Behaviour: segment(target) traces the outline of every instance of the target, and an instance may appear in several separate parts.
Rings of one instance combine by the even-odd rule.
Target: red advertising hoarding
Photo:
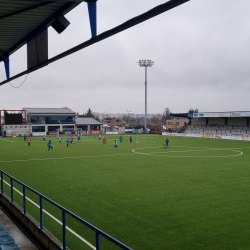
[[[57,135],[59,133],[57,132],[48,132],[50,136],[51,135]]]
[[[102,131],[101,130],[98,130],[94,131],[90,131],[90,134],[102,134]]]

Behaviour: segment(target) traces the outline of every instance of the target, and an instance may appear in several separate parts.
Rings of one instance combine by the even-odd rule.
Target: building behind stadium
[[[21,110],[1,110],[1,130],[3,135],[10,136],[34,135],[32,136],[48,134],[46,135],[58,134],[58,131],[60,134],[75,133],[80,132],[83,134],[97,134],[102,133],[102,123],[90,117],[86,117],[80,118],[76,117],[75,112],[68,108],[24,108]]]

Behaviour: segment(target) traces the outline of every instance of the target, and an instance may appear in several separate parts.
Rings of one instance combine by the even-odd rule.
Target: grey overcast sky
[[[155,63],[154,67],[148,69],[148,113],[162,113],[166,106],[173,112],[187,112],[189,108],[198,108],[201,112],[218,111],[241,111],[250,110],[250,4],[249,0],[192,0],[180,6],[121,33],[75,53],[28,75],[24,84],[19,88],[12,88],[9,83],[0,87],[0,109],[21,109],[25,107],[70,107],[74,112],[85,113],[89,107],[95,112],[120,113],[126,113],[128,109],[134,113],[144,113],[145,101],[144,68],[140,68],[137,64],[139,59],[152,59]],[[98,8],[98,34],[103,32],[166,1],[162,0],[99,0],[97,4]],[[49,27],[49,58],[89,39],[91,34],[90,30],[86,3],[83,3],[66,16],[71,24],[61,35],[57,34],[53,29]],[[26,69],[26,45],[10,57],[11,76]],[[24,81],[24,76],[11,82],[12,86],[18,86]],[[0,63],[0,81],[5,79],[4,65]]]

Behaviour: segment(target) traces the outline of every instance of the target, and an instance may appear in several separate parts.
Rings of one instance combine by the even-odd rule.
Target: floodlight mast
[[[145,129],[147,132],[147,67],[152,67],[154,63],[153,61],[149,60],[139,60],[138,64],[139,64],[140,67],[145,67]]]

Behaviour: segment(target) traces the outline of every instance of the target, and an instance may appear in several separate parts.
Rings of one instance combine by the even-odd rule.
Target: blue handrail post
[[[63,250],[67,249],[66,242],[66,213],[63,209],[62,214],[63,228],[63,249],[62,247]]]
[[[1,193],[3,194],[4,193],[3,180],[3,172],[1,170]]]
[[[22,213],[26,214],[27,213],[26,204],[26,189],[24,185],[23,188],[23,206],[24,212]]]
[[[96,234],[96,250],[100,250],[100,235],[97,231]]]
[[[43,223],[43,199],[41,195],[40,197],[40,228],[38,229],[43,229],[44,228]]]
[[[14,201],[13,187],[13,178],[11,178],[11,203],[15,202]]]
[[[98,0],[88,0],[86,1],[88,5],[89,18],[91,30],[92,37],[96,37],[97,35],[97,6],[96,1]]]
[[[9,79],[10,77],[10,71],[9,60],[9,56],[7,56],[3,58],[5,69],[6,74],[6,78]]]

